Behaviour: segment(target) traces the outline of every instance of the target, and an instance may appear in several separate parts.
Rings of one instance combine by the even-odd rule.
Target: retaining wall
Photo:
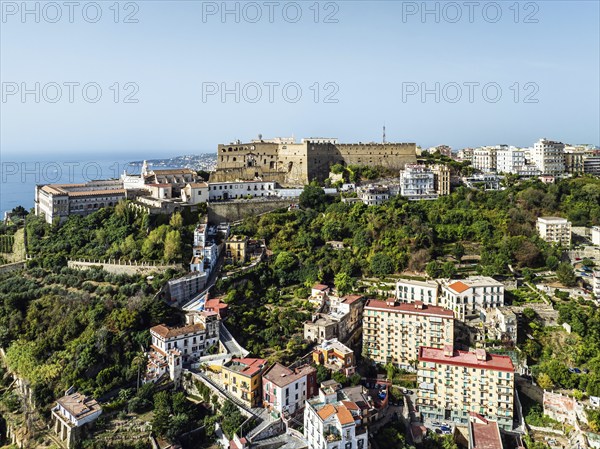
[[[232,201],[208,203],[208,222],[211,224],[217,224],[225,222],[234,222],[242,220],[250,216],[260,215],[280,208],[286,208],[296,200],[289,199],[275,199],[273,200],[250,200]]]
[[[129,262],[114,263],[100,260],[78,261],[80,260],[69,260],[67,264],[69,268],[82,269],[88,269],[94,267],[100,267],[107,272],[115,274],[142,275],[149,274],[155,272],[163,272],[169,269],[181,270],[182,266],[178,264],[168,265],[153,265],[149,263]]]

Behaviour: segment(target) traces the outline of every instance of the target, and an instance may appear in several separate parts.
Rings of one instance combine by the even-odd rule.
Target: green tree
[[[180,258],[181,256],[181,236],[180,231],[174,230],[167,233],[165,240],[164,247],[164,261],[170,262]]]
[[[221,408],[220,413],[222,417],[222,422],[221,424],[223,431],[228,438],[232,438],[235,433],[239,428],[244,421],[244,417],[243,416],[235,404],[227,399]]]
[[[183,218],[180,212],[175,212],[171,217],[169,224],[172,228],[179,230],[183,227]]]
[[[386,254],[381,252],[374,255],[371,259],[370,268],[373,273],[378,276],[382,276],[390,274],[394,272],[394,264],[392,259]]]
[[[441,273],[444,278],[451,278],[455,276],[456,272],[456,267],[454,263],[450,261],[446,261],[442,266],[441,269]]]
[[[551,390],[554,386],[554,382],[553,384],[552,380],[549,375],[545,373],[541,373],[537,378],[537,382],[540,387],[541,388],[545,390]]]
[[[442,273],[442,269],[438,261],[430,261],[426,266],[426,272],[429,277],[433,279],[439,278],[440,277]]]
[[[557,278],[562,284],[568,287],[576,286],[577,279],[573,268],[571,264],[567,262],[561,263],[556,271]]]
[[[559,260],[556,256],[552,255],[549,255],[546,260],[546,264],[547,268],[551,270],[555,270],[558,268],[559,264]]]
[[[465,249],[462,243],[460,242],[459,242],[454,245],[453,251],[453,255],[458,262],[460,262],[462,258],[465,254]]]
[[[152,426],[153,431],[160,436],[166,436],[169,429],[171,411],[169,397],[168,393],[165,390],[154,394],[154,408]]]
[[[308,208],[320,210],[326,205],[326,196],[323,188],[319,186],[317,182],[311,182],[310,184],[305,186],[299,198],[299,202],[300,206],[304,208]]]
[[[343,271],[335,274],[334,281],[335,287],[338,292],[338,294],[342,296],[350,293],[354,288],[356,284],[356,279],[351,276],[347,272]]]

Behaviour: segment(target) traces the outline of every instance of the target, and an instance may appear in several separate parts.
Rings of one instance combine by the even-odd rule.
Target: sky
[[[217,145],[238,139],[245,141],[259,136],[336,137],[342,142],[381,141],[384,124],[387,141],[414,142],[424,147],[446,144],[456,148],[501,144],[529,146],[542,137],[573,143],[600,144],[600,1],[484,2],[405,2],[349,1],[327,2],[206,2],[194,1],[78,2],[72,7],[62,2],[26,2],[29,12],[23,11],[23,2],[2,2],[0,41],[0,75],[2,86],[0,129],[0,148],[2,159],[29,158],[123,156],[155,157],[216,151]]]

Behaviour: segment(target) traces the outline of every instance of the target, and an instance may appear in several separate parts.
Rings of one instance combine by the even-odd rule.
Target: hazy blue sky
[[[39,24],[34,13],[22,17],[21,2],[2,2],[0,77],[3,91],[0,135],[3,158],[68,152],[89,160],[97,155],[128,154],[167,155],[214,151],[217,144],[263,136],[332,136],[345,142],[381,140],[382,124],[386,124],[388,141],[413,141],[423,146],[447,143],[455,148],[504,143],[527,146],[542,136],[573,143],[599,144],[600,100],[599,1],[539,2],[478,2],[471,18],[466,3],[431,2],[426,7],[440,12],[421,17],[423,2],[321,2],[316,9],[313,2],[276,2],[271,24],[268,5],[261,1],[253,4],[230,2],[226,7],[240,11],[221,17],[222,2],[176,1],[142,1],[120,4],[117,24],[113,1],[99,2],[102,18],[92,24],[97,11],[85,1],[76,6],[70,24],[69,7],[58,1],[62,16],[55,24],[57,7],[29,1],[29,8],[40,8]],[[235,82],[241,83],[239,104],[233,94],[203,96],[203,88],[225,85],[235,90]],[[96,82],[103,95],[95,104],[83,99],[82,85]],[[40,83],[40,102],[36,104],[34,95],[9,95],[16,87],[34,89]],[[281,92],[285,83],[295,83],[303,90],[300,100],[293,104],[294,88]],[[439,82],[439,103],[434,93],[406,95],[410,89],[434,89]],[[136,103],[124,103],[124,96],[134,89],[137,85]],[[262,88],[262,99],[252,104],[257,84]],[[281,83],[273,89],[273,102],[269,102],[269,88],[263,83]],[[120,83],[118,102],[114,103],[114,82]],[[55,103],[56,85],[61,86],[62,98]],[[476,83],[471,103],[467,83]],[[454,103],[457,84],[462,90],[462,98]],[[74,82],[72,104],[66,82]],[[123,23],[130,12],[138,23]],[[503,91],[500,100],[493,102],[498,86]],[[252,24],[259,5],[263,17]],[[303,16],[294,24],[298,4]],[[88,100],[95,96],[94,87],[88,87]],[[315,83],[319,83],[319,99],[315,102]],[[338,103],[324,102],[327,94]],[[481,86],[492,83],[484,95]]]

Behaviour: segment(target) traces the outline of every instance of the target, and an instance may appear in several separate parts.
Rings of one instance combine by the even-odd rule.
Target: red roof
[[[266,360],[262,359],[254,358],[233,358],[230,363],[223,366],[232,371],[251,377],[256,374],[260,372],[266,365]]]
[[[462,293],[470,288],[468,285],[460,281],[458,281],[448,286],[457,293]]]
[[[419,304],[419,308],[416,308],[415,303],[402,303],[390,305],[385,301],[372,299],[367,301],[365,306],[365,310],[369,309],[374,310],[384,310],[392,312],[425,315],[435,315],[451,318],[455,317],[453,311],[441,307]]]
[[[363,296],[359,295],[348,295],[341,298],[343,299],[343,303],[350,304],[354,303],[354,302],[363,298]]]
[[[471,444],[474,449],[503,449],[503,445],[498,425],[495,421],[490,421],[477,414],[475,422],[472,418],[469,423],[471,429],[470,436],[472,439]]]
[[[316,284],[314,285],[313,285],[312,289],[316,289],[321,291],[325,291],[329,289],[329,286],[322,284]]]
[[[494,354],[487,354],[486,360],[478,360],[476,353],[464,351],[454,350],[452,356],[448,356],[444,355],[444,349],[425,347],[419,347],[418,361],[431,362],[442,364],[492,370],[510,372],[514,372],[514,366],[509,356],[498,355]]]
[[[220,297],[218,298],[208,299],[205,303],[205,308],[204,306],[205,311],[213,311],[219,314],[222,318],[225,312],[228,308],[228,304],[222,302]]]

